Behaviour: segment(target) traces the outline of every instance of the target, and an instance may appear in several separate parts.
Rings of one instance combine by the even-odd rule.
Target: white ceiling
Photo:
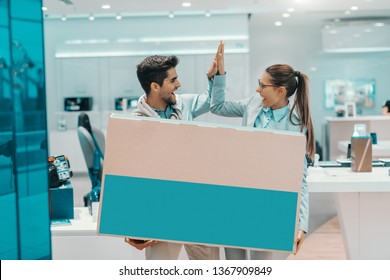
[[[92,14],[98,17],[110,17],[119,14],[123,16],[146,15],[167,15],[173,12],[175,15],[198,14],[204,14],[206,11],[212,14],[253,13],[257,13],[262,14],[266,17],[279,18],[283,20],[282,14],[287,12],[288,7],[295,10],[287,20],[293,21],[302,20],[302,13],[306,19],[324,19],[337,17],[340,18],[349,18],[379,16],[390,16],[390,0],[44,0],[44,5],[49,9],[44,12],[47,18],[58,18],[64,16],[69,17],[82,17]],[[183,7],[182,2],[190,2],[192,7]],[[109,4],[111,9],[101,9],[102,4]],[[359,10],[351,10],[352,6],[357,6]],[[63,2],[69,2],[72,4],[66,4]]]

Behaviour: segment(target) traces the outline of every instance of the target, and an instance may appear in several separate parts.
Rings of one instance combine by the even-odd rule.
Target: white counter
[[[76,207],[74,210],[74,219],[72,219],[70,225],[57,225],[51,227],[52,243],[52,259],[55,260],[145,260],[145,255],[144,251],[140,251],[124,242],[124,237],[119,237],[97,236],[97,224],[89,213],[88,208],[84,207]],[[183,248],[179,256],[179,259],[188,259]]]
[[[314,168],[310,167],[308,171],[308,175],[307,180],[308,180],[309,192],[329,192],[333,193],[348,192],[390,192],[390,183],[389,168],[383,167],[373,168],[372,172],[362,172],[358,173],[352,171],[350,167],[342,168]]]
[[[382,140],[384,141],[379,141],[378,144],[373,144],[372,147],[372,155],[373,159],[387,158],[390,157],[390,141]],[[348,146],[349,143],[350,145],[350,141],[339,141],[337,145],[338,149],[345,154],[345,159],[346,157]]]
[[[137,250],[124,242],[124,239],[120,237],[97,236],[97,224],[89,213],[86,207],[74,208],[74,219],[70,220],[72,225],[53,226],[51,227],[52,239],[52,258],[55,260],[76,260],[80,259],[91,260],[98,260],[109,259],[114,260],[137,259],[144,260],[144,252]]]
[[[352,172],[350,168],[309,168],[308,175],[308,186],[310,192],[330,192],[335,194],[336,205],[345,246],[346,254],[349,259],[380,260],[378,259],[390,260],[390,183],[389,168],[385,167],[373,168],[373,172],[367,173],[360,173]]]
[[[338,146],[338,141],[350,141],[352,135],[354,131],[354,124],[365,124],[367,133],[377,133],[377,137],[378,143],[385,141],[390,141],[390,130],[388,129],[390,126],[390,118],[385,116],[360,116],[362,117],[344,118],[326,118],[326,123],[325,127],[326,135],[324,141],[322,142],[323,148],[325,152],[324,158],[327,160],[336,160],[346,155],[347,149],[342,149],[342,153]]]

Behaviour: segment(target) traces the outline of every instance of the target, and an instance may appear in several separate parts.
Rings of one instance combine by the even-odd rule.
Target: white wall
[[[329,54],[322,51],[321,33],[322,23],[318,22],[296,25],[286,24],[280,27],[276,27],[268,20],[263,20],[261,15],[253,14],[249,23],[250,47],[250,91],[254,92],[257,80],[267,66],[277,63],[288,63],[296,70],[306,73],[310,79],[311,100],[312,114],[316,137],[322,144],[322,125],[326,116],[335,116],[333,109],[326,109],[324,104],[325,96],[325,80],[335,78],[374,78],[376,82],[375,108],[362,110],[362,115],[379,115],[384,101],[390,98],[390,87],[387,83],[390,77],[390,52],[379,53],[347,54]],[[316,67],[318,71],[312,72],[310,67]]]
[[[240,77],[238,81],[234,81],[228,85],[228,96],[234,99],[237,92],[247,92],[249,72],[248,49],[247,15],[230,15],[207,18],[200,16],[176,17],[172,19],[165,17],[153,17],[125,18],[120,21],[113,19],[97,19],[92,22],[85,19],[70,19],[64,22],[60,20],[45,20],[46,81],[49,129],[55,130],[58,119],[65,118],[68,128],[76,129],[78,113],[63,112],[63,97],[86,96],[92,96],[94,100],[93,111],[89,113],[92,124],[98,127],[105,128],[109,114],[114,110],[114,98],[123,96],[140,97],[143,93],[136,76],[136,66],[146,55],[161,54],[174,54],[179,57],[180,63],[177,68],[180,82],[182,86],[177,93],[202,93],[206,91],[207,85],[206,73],[216,51],[220,39],[224,39],[230,44],[225,48],[227,61],[236,67],[230,72],[236,77]],[[239,120],[223,119],[208,113],[198,120],[203,121],[210,121],[239,124]],[[162,39],[156,42],[156,38]]]

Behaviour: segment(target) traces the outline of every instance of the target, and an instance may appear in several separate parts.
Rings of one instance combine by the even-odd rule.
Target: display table
[[[335,194],[337,211],[343,236],[347,258],[350,259],[383,259],[390,260],[390,183],[389,168],[383,167],[377,168],[373,168],[373,172],[367,173],[360,173],[352,172],[350,168],[309,168],[308,175],[308,182],[309,192],[329,192]]]
[[[125,243],[123,238],[119,237],[115,237],[97,236],[97,224],[89,213],[86,207],[74,208],[74,219],[72,219],[70,225],[57,225],[51,227],[52,239],[52,259],[57,260],[63,259],[70,260],[76,260],[80,259],[93,260],[100,260],[107,259],[116,260],[137,259],[141,260],[144,259],[144,252],[136,249]]]
[[[57,225],[51,227],[52,243],[52,259],[55,260],[145,260],[145,252],[138,250],[124,242],[124,238],[120,237],[97,236],[97,223],[93,221],[93,217],[90,215],[87,207],[76,207],[74,210],[74,219],[72,219],[70,225]],[[188,259],[183,245],[183,247],[178,259],[184,260]]]

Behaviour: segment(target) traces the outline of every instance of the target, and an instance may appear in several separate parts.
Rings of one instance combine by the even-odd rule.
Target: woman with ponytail
[[[284,64],[276,64],[267,68],[258,81],[257,93],[246,99],[235,101],[225,101],[226,75],[224,69],[223,46],[222,46],[216,60],[211,64],[215,67],[210,110],[213,113],[221,116],[236,117],[242,117],[242,125],[254,127],[301,132],[306,136],[306,156],[303,156],[304,171],[302,183],[301,200],[298,230],[296,241],[296,253],[297,253],[304,239],[304,235],[308,230],[309,203],[308,190],[306,178],[307,168],[307,158],[314,159],[315,151],[315,142],[309,102],[308,78],[305,74],[294,70],[291,66]],[[226,259],[246,259],[246,251],[243,249],[225,248]],[[272,252],[260,251],[250,251],[250,259],[272,259]],[[288,99],[294,95],[292,102]]]

